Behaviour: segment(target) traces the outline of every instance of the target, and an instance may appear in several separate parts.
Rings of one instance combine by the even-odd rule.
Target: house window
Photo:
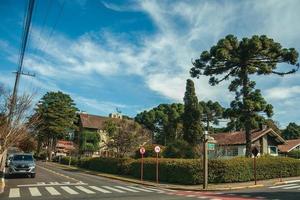
[[[278,153],[278,148],[275,146],[269,146],[269,154],[273,155],[271,154],[273,154],[277,155]]]
[[[232,147],[234,148],[227,149],[227,156],[238,156],[238,148],[236,147]]]

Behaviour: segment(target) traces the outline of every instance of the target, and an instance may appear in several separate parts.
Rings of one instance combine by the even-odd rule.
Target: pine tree
[[[39,117],[40,122],[36,129],[39,134],[39,138],[43,138],[48,146],[49,156],[51,158],[50,152],[54,149],[56,145],[56,141],[59,139],[63,139],[67,134],[73,131],[77,127],[73,124],[77,120],[76,111],[78,110],[75,106],[75,104],[70,96],[59,91],[60,92],[49,92],[44,95],[39,102],[37,106],[35,115]]]
[[[255,89],[255,81],[251,80],[252,75],[265,75],[274,74],[282,76],[294,73],[299,69],[299,63],[297,63],[298,56],[298,52],[293,48],[286,49],[272,39],[264,35],[260,36],[255,35],[250,38],[243,38],[240,42],[234,35],[229,35],[224,38],[219,40],[217,44],[211,47],[210,51],[203,51],[199,59],[196,59],[193,63],[194,67],[190,71],[192,77],[197,77],[198,79],[200,75],[210,76],[209,83],[213,86],[232,77],[232,80],[229,86],[229,91],[236,93],[235,99],[230,104],[231,109],[227,111],[228,114],[242,124],[245,130],[246,138],[246,156],[251,157],[251,129],[263,120],[263,117],[259,113],[264,113],[269,117],[271,117],[273,113],[273,106],[267,103],[263,97],[260,90]],[[276,71],[278,63],[285,63],[296,67],[286,72],[280,72]]]
[[[187,82],[186,86],[186,90],[184,98],[184,103],[183,124],[183,139],[192,145],[196,145],[198,139],[202,134],[201,116],[202,112],[199,105],[197,97],[195,91],[194,84],[192,80],[188,79]]]

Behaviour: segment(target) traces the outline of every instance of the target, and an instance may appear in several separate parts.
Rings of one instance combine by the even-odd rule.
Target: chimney
[[[264,130],[268,128],[269,127],[265,124],[261,123],[259,125],[259,129],[262,130]]]

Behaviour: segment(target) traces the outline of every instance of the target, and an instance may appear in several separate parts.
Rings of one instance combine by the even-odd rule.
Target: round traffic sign
[[[155,146],[154,151],[157,153],[159,153],[161,149],[160,146]]]
[[[145,153],[145,149],[146,148],[142,147],[140,149],[140,154],[144,154]]]

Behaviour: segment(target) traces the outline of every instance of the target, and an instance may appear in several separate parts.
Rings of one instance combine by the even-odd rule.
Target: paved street
[[[230,199],[243,199],[247,200],[256,199],[291,199],[300,200],[300,182],[281,186],[277,186],[266,188],[253,189],[225,192],[205,192],[183,191],[167,190],[141,186],[104,178],[84,173],[76,170],[56,168],[50,163],[39,162],[37,168],[37,175],[35,179],[24,177],[17,177],[6,179],[6,187],[4,193],[0,195],[1,199],[70,199],[129,199],[127,200],[136,199],[178,199],[207,199],[211,200]]]

